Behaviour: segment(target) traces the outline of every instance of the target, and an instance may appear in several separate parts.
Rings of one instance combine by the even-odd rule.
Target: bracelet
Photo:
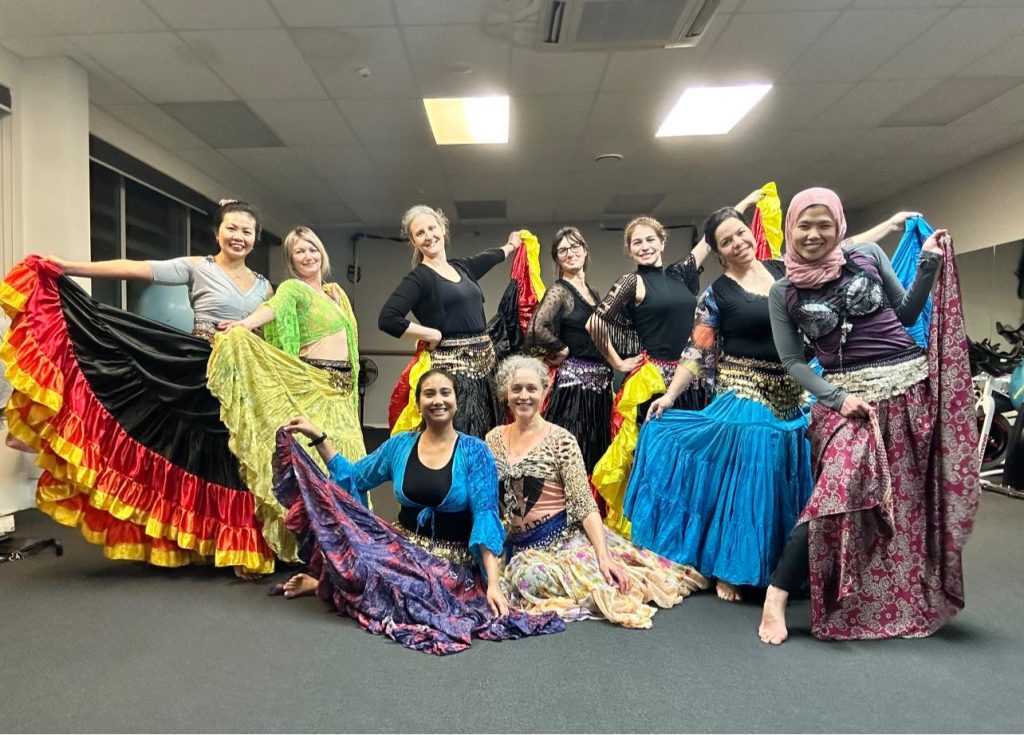
[[[325,432],[318,437],[309,442],[308,445],[310,447],[314,447],[319,445],[324,442],[328,438],[328,434]]]

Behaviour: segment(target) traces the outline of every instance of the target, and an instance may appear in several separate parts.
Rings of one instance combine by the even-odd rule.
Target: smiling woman
[[[216,339],[208,373],[209,389],[221,400],[221,417],[231,434],[231,448],[241,462],[243,475],[257,499],[256,508],[268,543],[283,560],[297,560],[296,540],[284,525],[285,511],[272,495],[271,459],[277,428],[299,409],[325,427],[342,453],[353,461],[366,455],[358,418],[357,374],[358,370],[358,344],[356,320],[345,292],[335,283],[323,282],[330,273],[330,260],[322,242],[310,228],[299,226],[286,236],[283,247],[287,267],[294,277],[283,282],[274,296],[244,319],[219,324],[228,331]],[[265,343],[251,332],[265,326]]]
[[[6,412],[11,434],[21,447],[40,453],[39,464],[51,468],[39,478],[36,501],[39,508],[64,525],[79,526],[87,539],[103,546],[105,556],[173,567],[201,561],[234,568],[239,576],[270,572],[274,557],[261,537],[253,501],[228,450],[228,435],[219,419],[219,406],[207,388],[206,373],[215,321],[243,318],[272,293],[267,279],[246,268],[245,260],[261,234],[256,210],[244,202],[223,201],[213,221],[219,249],[217,256],[156,261],[117,260],[83,263],[31,256],[8,273],[0,293],[0,300],[13,321],[1,349],[14,390]],[[64,273],[99,278],[131,278],[159,283],[187,284],[195,316],[194,336],[94,301]]]
[[[518,232],[511,233],[506,244],[464,259],[448,259],[446,247],[449,236],[448,220],[441,211],[423,205],[415,205],[402,216],[402,230],[413,249],[413,268],[404,278],[382,307],[378,322],[379,329],[394,337],[416,339],[421,350],[429,351],[432,365],[447,368],[456,378],[462,405],[454,423],[458,430],[480,437],[498,423],[499,411],[493,385],[495,364],[494,343],[486,331],[483,294],[477,281],[505,259],[522,243]],[[416,317],[417,323],[407,319],[409,311]]]

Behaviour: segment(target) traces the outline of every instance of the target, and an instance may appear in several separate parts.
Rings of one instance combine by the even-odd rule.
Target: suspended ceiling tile
[[[266,0],[217,0],[213,3],[209,0],[146,0],[149,7],[155,12],[169,25],[176,30],[259,29],[280,27],[281,23]]]
[[[236,99],[236,94],[212,71],[185,42],[172,33],[141,33],[137,34],[92,35],[74,35],[67,37],[105,68],[142,93],[151,102],[194,102]]]
[[[331,96],[337,98],[388,98],[419,97],[419,90],[409,66],[399,30],[393,27],[348,29],[295,29],[289,32],[299,50]],[[369,73],[360,73],[361,68]]]
[[[339,146],[355,143],[355,137],[333,101],[327,100],[294,100],[285,102],[275,101],[254,101],[249,103],[250,108],[263,119],[287,146]]]
[[[327,97],[326,93],[285,30],[278,29],[266,30],[194,31],[181,32],[180,36],[193,48],[198,56],[236,91],[241,98],[248,100],[274,100],[321,99]]]
[[[270,0],[274,7],[287,25],[297,28],[343,28],[392,25],[395,21],[389,3],[382,0]]]
[[[171,103],[160,105],[161,109],[205,141],[215,148],[231,148],[280,147],[284,144],[269,127],[243,102],[224,102]]]

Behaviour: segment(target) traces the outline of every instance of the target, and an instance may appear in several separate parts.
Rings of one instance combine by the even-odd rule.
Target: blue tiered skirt
[[[785,421],[762,403],[729,391],[718,396],[708,407],[700,411],[667,410],[660,419],[646,422],[640,433],[623,511],[632,523],[632,541],[678,563],[695,567],[702,575],[738,585],[766,586],[786,541],[813,489],[806,415],[796,408]]]

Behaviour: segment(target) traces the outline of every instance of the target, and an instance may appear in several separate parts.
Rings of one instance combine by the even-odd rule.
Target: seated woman
[[[357,324],[349,300],[340,285],[323,282],[330,273],[330,261],[321,240],[309,227],[297,227],[286,236],[283,247],[286,264],[293,277],[281,283],[275,295],[243,320],[219,323],[220,328],[230,330],[216,339],[207,377],[210,389],[221,401],[221,416],[231,435],[231,448],[241,461],[243,475],[256,498],[256,512],[263,525],[264,537],[281,560],[296,561],[298,557],[294,538],[284,525],[284,510],[273,496],[271,467],[276,429],[299,410],[330,432],[340,453],[352,461],[366,455],[359,419],[356,385],[358,365]],[[265,325],[265,343],[250,332]]]
[[[432,369],[419,378],[415,396],[424,424],[421,430],[396,434],[366,458],[354,463],[336,452],[327,434],[307,418],[293,418],[283,429],[308,437],[327,466],[333,485],[312,470],[311,461],[289,441],[278,442],[275,493],[289,509],[289,527],[308,540],[310,570],[317,575],[297,574],[283,586],[287,598],[315,592],[371,632],[387,635],[405,646],[437,654],[455,653],[468,647],[472,636],[496,640],[558,631],[565,628],[555,615],[531,616],[511,609],[499,583],[498,559],[506,537],[497,512],[497,480],[494,461],[482,440],[455,430],[453,420],[458,409],[454,377],[442,369]],[[365,508],[370,490],[390,480],[401,510],[394,528],[378,519]]]
[[[951,619],[965,604],[961,552],[971,530],[978,501],[977,427],[956,266],[948,233],[938,229],[924,242],[915,280],[905,293],[883,251],[873,243],[842,246],[846,223],[840,198],[828,189],[812,188],[795,195],[785,218],[787,276],[771,286],[769,304],[773,336],[780,358],[793,378],[819,398],[812,408],[810,433],[815,484],[812,495],[782,553],[767,592],[759,634],[762,641],[776,646],[786,639],[785,607],[789,595],[810,581],[813,636],[835,640],[929,636]],[[915,323],[941,267],[926,353],[913,341],[905,327]],[[825,372],[819,377],[805,363],[804,344],[809,343]]]
[[[807,420],[802,409],[806,394],[784,369],[772,339],[767,297],[770,286],[785,274],[782,261],[757,261],[755,237],[738,210],[728,207],[712,212],[704,226],[705,240],[723,263],[724,274],[703,291],[696,312],[692,334],[666,393],[652,403],[640,434],[624,507],[635,542],[681,564],[692,564],[702,575],[715,578],[718,597],[728,601],[740,601],[739,585],[766,587],[787,538],[811,492],[810,446],[806,438]],[[700,411],[671,410],[677,397],[699,376],[716,385],[716,397],[710,406]]]
[[[496,460],[505,514],[511,532],[509,543],[510,560],[504,572],[502,583],[512,603],[534,612],[556,611],[564,619],[577,620],[599,617],[628,628],[649,628],[656,609],[647,603],[667,608],[678,604],[694,590],[707,586],[707,581],[690,569],[638,548],[604,526],[590,491],[580,447],[568,431],[543,419],[540,410],[549,381],[549,370],[536,358],[518,356],[507,359],[498,370],[498,390],[513,412],[514,423],[492,429],[486,440]]]
[[[217,319],[244,317],[272,293],[268,281],[246,267],[245,261],[260,236],[257,211],[245,202],[225,201],[213,218],[219,252],[215,256],[156,261],[124,260],[84,263],[31,256],[9,272],[0,293],[0,300],[13,321],[2,349],[14,390],[6,411],[12,436],[39,454],[38,462],[45,467],[37,486],[37,506],[60,523],[79,527],[87,540],[103,546],[105,556],[173,567],[199,562],[234,567],[237,576],[253,576],[273,570],[273,554],[264,542],[254,512],[254,497],[246,490],[219,417],[220,407],[207,388],[205,376],[211,349],[207,340]],[[104,278],[134,278],[162,283],[189,283],[197,337],[95,301],[63,274]]]

